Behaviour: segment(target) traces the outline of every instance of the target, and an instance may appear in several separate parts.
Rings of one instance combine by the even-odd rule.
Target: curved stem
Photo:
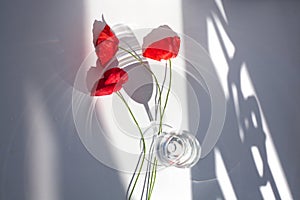
[[[153,191],[156,178],[157,166],[158,162],[157,164],[157,160],[156,157],[154,160],[154,164],[153,169],[151,173],[150,184],[149,194],[147,200],[150,200],[152,194],[152,190]]]
[[[130,200],[134,191],[135,188],[141,172],[145,159],[146,154],[145,153],[144,151],[143,155],[142,162],[139,169],[137,176],[132,189],[131,191],[128,199]]]
[[[169,84],[166,99],[163,110],[161,114],[160,123],[160,129],[159,133],[162,132],[162,122],[163,118],[166,108],[170,92],[172,83],[172,64],[170,58],[169,60],[170,73],[169,80]],[[152,171],[150,183],[150,190],[148,198],[148,200],[150,200],[152,192],[154,188],[154,184],[156,179],[157,165],[157,160],[155,157],[154,164],[153,171]]]
[[[156,87],[158,89],[159,97],[158,101],[160,114],[159,127],[158,136],[162,131],[162,124],[163,118],[167,105],[171,88],[172,80],[172,64],[170,59],[168,60],[170,68],[169,84],[167,93],[166,98],[163,109],[162,108],[162,102],[161,104],[162,96],[162,89],[164,88],[160,88],[157,77],[156,76],[153,72],[144,62],[134,50],[130,51],[124,48],[119,46],[119,50],[120,49],[128,53],[134,58],[142,64],[145,68],[153,77],[155,81]],[[117,92],[118,95],[122,100],[125,104],[129,111],[138,128],[141,135],[141,139],[143,143],[143,155],[142,162],[140,166],[139,170],[129,197],[129,199],[131,199],[133,192],[135,188],[142,169],[144,162],[146,154],[146,147],[144,137],[140,127],[129,106],[125,100],[121,93]],[[154,164],[153,168],[151,172],[151,177],[147,177],[150,178],[149,190],[149,192],[147,188],[147,194],[146,196],[147,200],[150,200],[152,192],[153,191],[156,178],[157,166],[157,161],[156,157],[154,160]],[[166,63],[166,67],[167,69],[167,65]]]
[[[126,106],[137,127],[141,136],[142,141],[143,145],[143,149],[145,153],[146,151],[146,147],[144,138],[143,133],[133,113],[128,104],[121,93],[120,92],[116,92],[116,93],[120,98]]]
[[[126,197],[130,196],[129,195],[129,191],[131,187],[131,186],[133,183],[135,175],[138,170],[138,167],[140,163],[143,153],[142,151],[139,156],[139,157],[136,167],[132,176],[130,180],[130,182],[127,189],[126,193]]]
[[[169,62],[170,71],[169,74],[169,84],[167,93],[165,102],[163,110],[161,114],[160,126],[159,127],[159,132],[162,132],[162,124],[163,118],[166,108],[168,101],[169,96],[172,82],[172,64],[170,59],[168,60]]]
[[[133,187],[131,191],[128,199],[130,200],[132,196],[133,192],[135,188],[141,172],[145,159],[146,153],[146,147],[144,137],[141,129],[133,113],[128,104],[121,93],[120,92],[116,92],[117,94],[126,106],[137,127],[140,133],[143,146],[143,156],[141,165],[140,165],[138,173],[134,183]]]
[[[172,66],[170,58],[169,60],[170,74],[169,80],[169,84],[167,94],[166,99],[162,113],[162,118],[163,116],[164,115],[168,100],[170,92],[172,81]]]
[[[160,123],[162,123],[161,120],[162,120],[162,116],[161,99],[162,92],[160,87],[159,86],[158,80],[156,76],[150,68],[146,65],[145,64],[141,58],[136,55],[132,52],[120,46],[119,45],[119,49],[120,49],[128,53],[132,56],[143,65],[148,72],[152,75],[155,81],[156,87],[158,88],[159,98],[158,100],[160,112]],[[134,51],[133,49],[132,51]]]

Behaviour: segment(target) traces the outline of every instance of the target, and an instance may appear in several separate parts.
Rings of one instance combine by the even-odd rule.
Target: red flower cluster
[[[160,61],[161,60],[168,60],[177,56],[179,51],[180,45],[180,39],[178,35],[167,26],[161,26],[151,32],[144,38],[143,47],[143,56],[152,59]],[[95,21],[93,30],[94,36],[94,44],[97,56],[99,60],[101,65],[104,67],[113,59],[118,50],[119,40],[109,26],[105,22]],[[92,96],[98,96],[109,95],[120,90],[124,84],[128,81],[128,76],[127,72],[120,68],[116,67],[110,69],[105,72],[103,78],[100,78],[94,87],[93,91],[91,93]],[[100,28],[96,26],[100,24]]]
[[[118,50],[119,40],[109,26],[104,22],[98,21],[94,21],[94,27],[93,31],[94,35],[94,44],[97,56],[101,65],[104,67],[112,60]],[[127,72],[120,68],[115,67],[106,71],[101,79],[98,80],[91,93],[92,96],[100,96],[109,95],[120,90],[122,87],[122,85],[128,81],[128,76]]]

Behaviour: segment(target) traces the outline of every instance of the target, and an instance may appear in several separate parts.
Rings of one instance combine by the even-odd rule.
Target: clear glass
[[[201,147],[198,141],[192,134],[187,131],[183,131],[181,132],[168,132],[170,133],[163,132],[160,136],[156,138],[155,145],[155,150],[156,156],[160,164],[167,166],[174,166],[180,168],[188,168],[193,166],[197,163],[200,158]]]
[[[201,153],[201,147],[198,141],[194,135],[189,132],[184,130],[180,131],[176,130],[170,126],[162,123],[162,133],[158,135],[160,124],[155,122],[150,125],[150,127],[145,130],[144,135],[147,147],[150,147],[152,155],[147,154],[147,160],[153,162],[155,156],[158,161],[159,168],[172,166],[180,168],[188,168],[193,166],[199,161]]]

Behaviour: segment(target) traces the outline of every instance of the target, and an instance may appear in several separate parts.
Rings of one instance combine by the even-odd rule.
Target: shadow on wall
[[[272,198],[279,199],[300,199],[300,194],[297,187],[300,183],[295,177],[299,176],[300,162],[297,156],[299,135],[295,134],[299,131],[299,113],[300,109],[297,105],[300,99],[300,94],[290,89],[300,86],[300,81],[297,75],[300,71],[297,67],[299,60],[299,32],[297,7],[299,9],[300,3],[293,1],[243,2],[224,0],[206,1],[187,0],[182,2],[184,33],[195,39],[208,50],[216,67],[216,72],[219,76],[227,98],[227,114],[224,129],[216,147],[220,153],[226,169],[230,184],[224,185],[218,171],[215,154],[211,152],[207,157],[200,161],[201,170],[192,169],[193,177],[197,177],[203,180],[211,179],[207,182],[193,181],[193,199],[268,199]],[[229,195],[228,190],[233,190]]]
[[[12,200],[23,199],[65,199],[120,199],[125,196],[116,172],[101,164],[88,153],[78,138],[73,121],[71,107],[72,85],[75,74],[84,57],[83,49],[84,6],[82,1],[47,1],[40,2],[31,0],[27,1],[7,2],[1,3],[1,19],[2,23],[1,36],[1,91],[5,95],[1,97],[1,105],[0,166],[0,199],[8,199]],[[49,156],[55,164],[48,166],[41,162],[47,160],[44,156]],[[44,192],[52,192],[58,193],[45,196]],[[39,102],[39,105],[33,105],[33,102]],[[49,124],[48,128],[43,124]],[[50,137],[54,145],[51,145]],[[57,183],[54,187],[51,183]],[[55,175],[56,179],[50,175]]]

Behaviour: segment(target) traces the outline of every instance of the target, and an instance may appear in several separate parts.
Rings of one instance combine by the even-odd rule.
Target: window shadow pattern
[[[295,159],[297,156],[299,136],[297,134],[299,127],[294,119],[299,119],[298,95],[294,90],[287,92],[288,88],[300,87],[300,80],[294,75],[300,71],[295,67],[299,61],[296,55],[300,50],[294,43],[298,41],[299,27],[296,22],[299,17],[296,11],[300,4],[295,1],[288,1],[242,2],[227,0],[206,1],[189,0],[182,1],[184,33],[193,38],[209,51],[207,19],[212,19],[223,52],[228,66],[228,74],[222,74],[228,80],[225,86],[228,90],[226,119],[222,134],[216,146],[220,152],[236,196],[229,199],[266,199],[262,191],[267,185],[272,198],[279,199],[300,198],[297,188],[299,181],[295,177],[299,176],[299,159]],[[222,190],[222,185],[216,177],[216,167],[214,152],[211,152],[207,157],[201,160],[200,169],[192,169],[192,176],[202,179],[204,181],[193,181],[193,199],[227,199],[226,192]],[[276,182],[274,172],[270,168],[270,156],[267,149],[267,134],[263,126],[264,116],[270,131],[270,136],[273,140],[290,192],[290,196],[283,196],[282,187],[283,182]],[[244,95],[243,85],[246,80],[241,78],[242,68],[246,64],[256,94]],[[222,39],[222,35],[216,23],[216,15],[235,48],[234,56],[228,55],[226,45]],[[260,170],[252,149],[256,149],[261,159],[262,167]],[[219,6],[221,2],[226,13],[226,19]]]

